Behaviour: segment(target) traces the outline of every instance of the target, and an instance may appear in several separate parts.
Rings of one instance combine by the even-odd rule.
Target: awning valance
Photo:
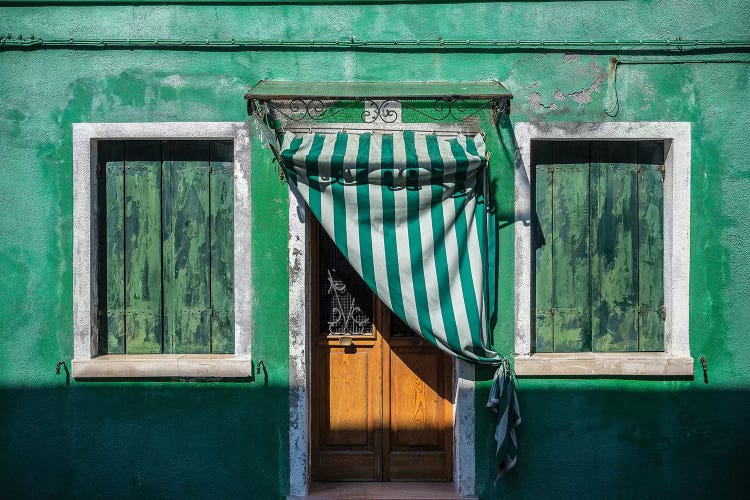
[[[330,134],[284,134],[280,156],[290,184],[297,190],[340,250],[377,296],[401,319],[428,341],[452,355],[475,363],[498,364],[501,358],[489,346],[490,326],[493,305],[495,248],[493,212],[489,208],[485,145],[482,136],[445,138],[405,131],[400,133]]]

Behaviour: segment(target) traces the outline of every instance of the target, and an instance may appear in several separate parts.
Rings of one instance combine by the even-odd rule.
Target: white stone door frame
[[[289,497],[303,497],[307,495],[310,478],[310,380],[310,340],[311,322],[310,318],[311,290],[310,262],[311,256],[309,243],[310,224],[305,221],[310,215],[303,200],[294,191],[289,192],[289,255],[289,396],[290,410],[289,433]],[[453,434],[453,479],[458,495],[473,495],[475,486],[475,370],[472,364],[455,359],[453,366],[453,393],[454,397]]]

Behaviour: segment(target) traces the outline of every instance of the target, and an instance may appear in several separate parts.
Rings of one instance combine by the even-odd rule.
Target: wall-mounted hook
[[[706,358],[702,355],[700,355],[699,360],[702,366],[703,373],[704,379],[704,383],[708,384],[709,383],[708,378],[708,371],[707,362]]]
[[[65,361],[61,360],[56,363],[55,372],[56,370],[56,375],[60,375],[61,371],[60,370],[61,366],[63,367],[65,372],[66,378],[66,385],[70,385],[70,374],[69,370]]]
[[[261,366],[263,371],[264,377],[264,385],[267,386],[268,384],[268,373],[265,365],[263,360],[260,360],[257,365],[256,368],[256,375],[260,375],[261,371]]]

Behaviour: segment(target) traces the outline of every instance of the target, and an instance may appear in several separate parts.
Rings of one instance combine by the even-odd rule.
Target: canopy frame
[[[351,128],[354,124],[351,119],[356,113],[357,106],[361,106],[358,128],[375,131],[401,131],[412,128],[420,128],[418,123],[401,123],[401,110],[405,109],[412,111],[426,122],[435,124],[434,129],[457,127],[465,132],[474,133],[481,130],[479,116],[482,111],[491,110],[492,120],[496,123],[502,115],[509,115],[512,94],[498,81],[478,82],[303,82],[260,80],[246,95],[248,115],[253,119],[261,137],[270,147],[280,167],[280,139],[284,130],[300,132],[306,129],[310,132],[324,128],[330,128],[335,116],[346,117],[346,127]],[[283,169],[279,168],[280,181],[284,179]],[[400,109],[396,112],[394,105]]]
[[[365,104],[360,116],[362,123],[395,123],[399,116],[393,109],[393,104],[397,104],[430,121],[464,121],[478,115],[482,110],[491,109],[495,122],[501,114],[509,114],[512,94],[498,82],[471,82],[453,83],[431,82],[367,82],[355,83],[333,82],[292,82],[261,80],[244,96],[248,102],[248,114],[252,116],[265,112],[270,114],[269,119],[289,122],[319,122],[330,121],[335,116],[356,106]],[[477,103],[470,107],[469,102]]]

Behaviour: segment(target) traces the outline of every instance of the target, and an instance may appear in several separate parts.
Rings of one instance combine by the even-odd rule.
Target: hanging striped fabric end
[[[487,404],[486,406],[498,415],[498,422],[495,432],[495,439],[497,444],[496,455],[499,461],[498,471],[495,482],[517,463],[518,445],[515,429],[521,424],[521,417],[515,387],[515,381],[508,358],[504,358],[500,366],[495,373]]]
[[[281,156],[281,144],[275,128],[270,125],[267,110],[263,107],[254,106],[249,108],[254,110],[250,114],[250,123],[253,129],[256,133],[261,143],[272,151],[274,158],[277,163],[276,167],[278,172],[279,182],[283,184],[286,178]],[[283,135],[283,131],[280,133]]]

